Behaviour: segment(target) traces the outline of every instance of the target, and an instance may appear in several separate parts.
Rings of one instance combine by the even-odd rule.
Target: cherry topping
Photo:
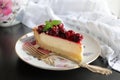
[[[68,32],[69,32],[71,36],[75,34],[76,33],[72,30],[68,30]]]
[[[59,37],[66,39],[66,37],[65,32],[59,32]]]
[[[62,23],[58,25],[58,27],[63,29],[64,27],[63,23]]]
[[[43,29],[44,25],[42,25],[38,26],[38,30],[37,28],[38,33],[44,32],[43,31]]]
[[[40,33],[44,32],[45,33],[49,35],[60,37],[74,42],[80,42],[83,38],[83,36],[81,34],[77,33],[76,33],[72,30],[70,30],[66,31],[63,24],[62,23],[58,25],[52,25],[54,26],[46,31],[43,31],[44,25],[42,25],[38,26],[38,30],[36,30]]]
[[[83,38],[83,36],[81,34],[77,33],[74,35],[74,41],[77,42],[81,41]]]
[[[55,26],[53,27],[47,31],[45,33],[49,35],[56,36],[58,35],[58,28],[59,27]]]
[[[67,31],[65,32],[66,40],[67,38],[68,40],[71,35],[71,33]]]

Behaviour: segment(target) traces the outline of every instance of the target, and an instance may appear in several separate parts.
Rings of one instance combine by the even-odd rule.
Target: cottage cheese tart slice
[[[54,22],[56,22],[59,20],[55,20],[51,21],[48,21],[54,25],[51,25],[51,27],[47,29],[45,28],[46,26],[46,24],[50,24],[48,23],[47,23],[44,25],[41,25],[33,29],[34,35],[37,43],[41,48],[54,52],[56,54],[71,60],[76,62],[79,63],[81,62],[83,58],[82,53],[83,49],[82,46],[81,41],[83,38],[83,36],[82,35],[71,30],[66,31],[63,24],[61,23],[55,25]]]

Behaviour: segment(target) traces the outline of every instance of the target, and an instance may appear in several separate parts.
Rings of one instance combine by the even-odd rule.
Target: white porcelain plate
[[[79,68],[79,66],[73,62],[69,60],[65,59],[66,60],[59,60],[59,58],[57,59],[56,60],[55,66],[52,66],[47,64],[43,61],[39,60],[36,58],[32,56],[27,54],[23,49],[22,46],[24,43],[22,40],[24,39],[24,40],[29,38],[30,41],[30,37],[32,41],[33,36],[33,32],[32,32],[25,34],[25,35],[18,39],[18,41],[16,43],[15,49],[17,54],[19,57],[21,59],[25,62],[33,66],[44,69],[53,70],[68,70],[72,69]],[[83,51],[83,59],[82,63],[86,63],[88,64],[92,62],[96,59],[97,59],[99,55],[101,52],[100,46],[96,40],[87,34],[83,33],[81,33],[84,37],[83,42],[82,40],[83,48],[84,48]]]

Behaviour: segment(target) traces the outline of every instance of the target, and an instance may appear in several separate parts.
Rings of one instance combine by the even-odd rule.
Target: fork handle
[[[79,64],[80,67],[86,68],[91,71],[97,73],[108,75],[112,73],[112,71],[106,68],[101,67],[93,65],[85,64]]]

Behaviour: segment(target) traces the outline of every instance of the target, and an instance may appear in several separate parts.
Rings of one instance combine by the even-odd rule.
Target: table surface
[[[22,61],[17,55],[15,51],[15,45],[17,40],[23,35],[27,33],[32,31],[31,29],[21,24],[16,25],[11,27],[5,27],[7,28],[0,27],[0,80],[120,80],[120,73],[116,71],[112,70],[114,72],[110,75],[107,75],[109,76],[93,73],[88,70],[84,68],[80,68],[72,70],[63,71],[59,71],[45,70],[34,67]],[[104,67],[108,67],[106,61],[99,57],[98,59],[91,63],[92,64]]]

